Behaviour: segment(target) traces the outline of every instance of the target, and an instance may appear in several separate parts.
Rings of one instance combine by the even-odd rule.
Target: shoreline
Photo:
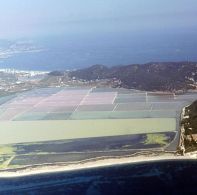
[[[156,162],[168,160],[193,160],[197,159],[197,155],[196,154],[192,154],[192,155],[188,154],[185,156],[177,156],[172,154],[172,155],[167,154],[167,155],[156,156],[152,157],[143,156],[143,155],[135,157],[131,157],[113,158],[99,160],[82,163],[79,163],[67,165],[66,164],[62,165],[55,164],[53,165],[40,165],[39,167],[33,168],[34,167],[22,168],[16,169],[16,171],[13,171],[13,169],[7,170],[1,170],[0,173],[0,178],[13,178],[29,176],[45,174],[56,173],[74,171],[81,170],[85,170],[93,168],[102,168],[112,166],[122,165],[140,163]]]
[[[86,170],[96,168],[106,168],[111,166],[126,165],[142,163],[156,162],[165,161],[171,161],[192,160],[197,160],[197,152],[190,152],[192,153],[187,153],[183,155],[185,156],[179,155],[175,155],[175,153],[171,153],[171,154],[168,153],[151,156],[146,155],[132,156],[112,157],[100,159],[96,158],[87,160],[86,162],[82,161],[66,163],[60,162],[61,163],[47,164],[43,164],[31,165],[15,168],[11,168],[5,169],[0,170],[0,178],[13,178],[29,176],[34,176],[32,175],[38,176],[38,175],[54,173],[67,172],[81,170]],[[185,109],[188,105],[182,109],[181,116],[179,119],[181,121],[185,116]],[[179,147],[180,145],[180,137],[179,139]]]

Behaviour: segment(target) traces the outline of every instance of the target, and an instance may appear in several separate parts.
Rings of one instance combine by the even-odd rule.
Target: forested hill
[[[196,86],[197,78],[197,62],[153,62],[155,63],[139,64],[135,64],[124,66],[109,67],[102,65],[95,65],[88,68],[73,71],[69,73],[70,77],[74,77],[78,79],[82,79],[87,81],[101,79],[113,79],[113,78],[121,80],[121,87],[129,88],[133,88],[141,90],[151,90],[168,91],[172,91],[192,89],[196,89],[197,85]]]

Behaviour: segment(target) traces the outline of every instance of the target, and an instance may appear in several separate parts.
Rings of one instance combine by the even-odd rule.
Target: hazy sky
[[[196,19],[197,17],[197,0],[0,0],[0,38],[10,38],[46,35],[69,33],[80,33],[108,31],[110,32],[119,31],[125,31],[132,32],[162,30],[170,31],[171,29],[196,31],[197,25]]]

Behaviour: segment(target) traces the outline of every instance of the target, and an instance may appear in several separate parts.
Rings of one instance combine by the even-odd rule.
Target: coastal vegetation
[[[192,104],[186,107],[185,108],[183,114],[182,120],[181,123],[182,127],[182,131],[181,140],[183,148],[182,150],[187,153],[188,152],[193,152],[197,150],[197,101],[194,101]]]

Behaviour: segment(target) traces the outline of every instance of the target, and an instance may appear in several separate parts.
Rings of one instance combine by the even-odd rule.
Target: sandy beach
[[[10,169],[11,170],[6,170],[0,171],[0,178],[4,178],[19,177],[35,175],[47,173],[55,173],[68,171],[81,170],[86,169],[103,167],[110,166],[128,164],[139,163],[144,162],[142,163],[154,161],[173,160],[188,160],[197,159],[196,154],[183,156],[178,156],[167,154],[165,155],[151,157],[143,156],[131,157],[115,158],[111,158],[99,160],[94,160],[87,162],[80,162],[67,165],[66,164],[46,165],[41,165],[37,167],[27,167],[23,169],[15,169],[14,171]]]

